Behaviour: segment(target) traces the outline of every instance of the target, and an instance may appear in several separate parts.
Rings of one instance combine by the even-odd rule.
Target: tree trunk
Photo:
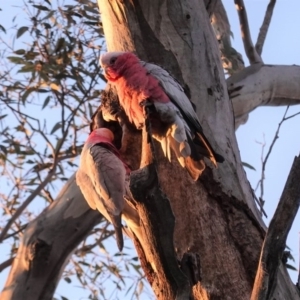
[[[98,0],[102,18],[108,51],[136,51],[140,58],[163,66],[173,74],[189,92],[191,99],[196,105],[199,118],[206,134],[215,150],[225,156],[225,162],[215,169],[208,166],[201,178],[196,183],[191,181],[185,170],[181,169],[175,160],[171,164],[164,159],[160,153],[158,157],[158,177],[162,189],[169,199],[175,218],[174,242],[177,258],[180,262],[187,253],[200,257],[201,273],[201,281],[196,283],[193,288],[194,299],[249,299],[251,293],[265,231],[265,227],[256,208],[250,187],[241,164],[239,153],[234,132],[234,124],[232,108],[227,92],[227,88],[220,61],[218,48],[204,4],[200,1],[116,1]],[[279,299],[298,299],[297,292],[283,269],[278,277],[280,281],[274,294]],[[152,286],[157,298],[164,299],[161,291],[171,283],[166,278],[152,279]],[[156,272],[146,263],[143,267],[146,274]],[[142,247],[146,253],[146,259],[151,259],[147,254],[147,246],[141,241]],[[160,151],[158,146],[155,151]]]
[[[186,89],[191,99],[196,105],[199,118],[206,134],[215,150],[225,157],[225,162],[215,169],[210,166],[209,162],[206,170],[197,182],[193,182],[185,170],[180,167],[176,161],[170,163],[163,158],[159,147],[156,146],[158,179],[155,168],[142,168],[155,176],[150,176],[151,182],[141,182],[144,186],[148,184],[143,195],[139,195],[137,181],[144,178],[139,171],[134,172],[131,182],[136,207],[140,215],[146,238],[135,240],[135,245],[141,259],[142,266],[158,299],[188,299],[188,294],[192,293],[195,299],[249,299],[257,270],[260,252],[266,229],[256,208],[250,187],[241,164],[239,153],[234,132],[234,118],[220,61],[218,46],[211,27],[205,6],[215,1],[198,1],[194,0],[140,1],[98,0],[109,50],[136,51],[140,58],[156,63],[167,68]],[[29,224],[25,231],[23,240],[0,299],[46,300],[51,299],[64,266],[75,247],[101,219],[100,214],[88,208],[75,182],[73,176],[63,189],[57,199],[35,220]],[[277,278],[277,284],[272,298],[290,300],[300,299],[284,267],[281,265]],[[124,153],[134,166],[138,166],[137,154],[125,149]],[[174,250],[173,245],[173,225],[174,227]],[[152,208],[154,214],[149,214]],[[129,146],[136,145],[130,142]],[[141,145],[139,140],[137,147]]]

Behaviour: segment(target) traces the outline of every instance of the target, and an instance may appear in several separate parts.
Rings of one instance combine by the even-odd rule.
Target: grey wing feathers
[[[124,242],[123,239],[121,215],[125,205],[124,194],[125,196],[125,180],[126,172],[123,163],[112,152],[105,148],[95,144],[90,150],[90,153],[93,161],[92,165],[95,167],[90,170],[93,174],[94,181],[93,183],[96,191],[103,200],[103,204],[115,229],[117,245],[120,251],[122,251]],[[98,210],[102,210],[97,205]]]
[[[96,145],[90,148],[90,153],[94,161],[93,166],[95,167],[90,169],[93,172],[94,184],[96,192],[103,198],[105,206],[109,213],[116,215],[120,214],[124,207],[125,181],[126,172],[123,164],[118,157],[117,157],[110,151],[100,146]]]
[[[98,209],[104,217],[111,221],[110,218],[107,213],[103,204],[95,190],[93,185],[92,182],[89,177],[86,173],[79,169],[76,174],[76,181],[82,193],[91,209],[96,210],[94,209]]]
[[[150,74],[158,80],[168,96],[171,100],[180,110],[188,119],[195,127],[196,131],[202,132],[202,128],[200,124],[196,113],[190,101],[186,95],[181,85],[165,70],[159,66],[151,63],[141,62],[143,66],[147,69]]]
[[[96,209],[109,221],[112,223],[115,229],[117,245],[119,250],[122,251],[124,242],[123,241],[122,226],[121,217],[121,213],[117,215],[112,214],[107,210],[99,196],[96,191],[90,179],[85,173],[80,170],[78,170],[76,174],[76,180],[80,188],[83,195],[91,208],[95,210]]]
[[[165,70],[159,66],[154,64],[148,63],[141,61],[141,63],[148,71],[148,72],[158,80],[166,93],[175,106],[179,109],[189,128],[186,132],[191,132],[192,127],[197,134],[207,151],[208,152],[204,155],[209,157],[212,162],[216,165],[216,161],[223,162],[224,158],[220,155],[214,152],[209,142],[204,135],[202,127],[198,119],[198,117],[190,101],[186,95],[181,85]]]
[[[125,202],[124,200],[125,188],[125,176],[126,172],[123,163],[111,152],[107,149],[97,145],[91,147],[85,146],[82,151],[81,158],[80,167],[76,174],[76,181],[89,205],[93,209],[97,209],[106,219],[112,223],[115,229],[118,248],[121,251],[123,247],[123,238],[121,217]]]
[[[77,218],[79,217],[89,210],[90,210],[90,206],[85,199],[82,199],[82,197],[77,197],[79,196],[77,190],[78,189],[70,188],[70,193],[67,194],[67,201],[69,205],[68,206],[63,215],[63,218],[66,219],[71,217],[72,218]],[[74,179],[76,183],[76,176],[77,172],[71,176],[70,180],[67,184],[67,186]]]
[[[81,190],[83,195],[88,203],[89,206],[94,210],[96,209],[96,205],[94,197],[88,196],[90,197],[86,197],[86,195],[88,195],[93,188],[92,184],[88,176],[80,169],[79,169],[76,174],[76,181]]]

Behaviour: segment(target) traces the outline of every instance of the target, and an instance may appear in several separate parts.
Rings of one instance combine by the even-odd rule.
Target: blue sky
[[[300,40],[299,36],[300,20],[299,16],[300,8],[300,0],[294,0],[287,1],[278,0],[277,1],[272,21],[263,51],[263,59],[266,64],[281,64],[285,65],[300,64]],[[268,224],[275,210],[295,155],[299,155],[300,145],[300,115],[284,123],[280,132],[279,137],[273,150],[266,168],[264,201],[266,201],[265,208],[269,218],[264,220]],[[261,175],[261,170],[262,141],[266,144],[264,153],[266,153],[286,108],[270,107],[258,109],[251,113],[247,124],[241,126],[236,132],[242,160],[255,167],[256,171],[246,169],[248,179],[254,189]],[[244,0],[248,15],[253,42],[255,43],[269,0]],[[222,0],[227,11],[234,37],[232,41],[234,47],[242,54],[247,65],[248,61],[244,52],[239,30],[239,24],[233,0]],[[23,1],[17,0],[12,0],[1,3],[0,23],[4,25],[9,24],[11,19],[21,11],[12,6],[22,6]],[[289,235],[287,243],[292,249],[292,253],[296,261],[294,265],[298,268],[299,258],[299,243],[300,215],[298,214]],[[86,293],[78,288],[62,283],[59,287],[56,295],[63,295],[71,299],[86,299]],[[8,269],[0,274],[0,288],[2,288],[8,273]],[[290,114],[300,111],[300,107],[296,106],[289,109]],[[297,272],[290,272],[293,281],[296,282]],[[18,24],[22,24],[21,13],[18,18]],[[1,245],[1,254],[5,251]]]

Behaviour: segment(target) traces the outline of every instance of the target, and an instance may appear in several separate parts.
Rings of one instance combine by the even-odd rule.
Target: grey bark
[[[222,154],[226,154],[226,162],[216,170],[208,170],[196,184],[192,184],[182,169],[178,168],[176,162],[169,164],[159,157],[158,172],[162,189],[169,197],[176,221],[175,232],[175,245],[179,260],[187,250],[200,254],[202,266],[202,281],[195,286],[193,291],[195,299],[204,299],[208,297],[215,299],[244,299],[250,296],[264,234],[264,226],[257,212],[245,174],[242,168],[234,134],[233,119],[230,103],[226,91],[226,85],[220,63],[217,44],[210,26],[208,17],[202,3],[198,1],[167,1],[160,4],[156,1],[110,2],[98,0],[109,51],[135,51],[144,60],[150,61],[166,67],[190,92],[191,100],[196,104],[199,118],[204,128],[204,132],[210,136],[214,148]],[[295,290],[290,281],[281,291],[279,287],[276,292],[285,299],[294,299]],[[238,286],[231,283],[239,282]]]
[[[299,104],[300,93],[299,92],[299,66],[288,66],[264,65],[261,63],[254,64],[244,70],[244,64],[242,56],[231,45],[231,37],[230,24],[224,7],[222,1],[217,1],[215,5],[211,20],[219,45],[223,67],[231,76],[227,80],[229,95],[232,101],[234,110],[236,130],[241,125],[247,122],[249,113],[259,106],[282,106]],[[276,1],[270,0],[256,45],[257,50],[259,55],[261,55],[263,45],[271,20],[272,14]],[[248,29],[248,40],[250,37],[250,30]],[[242,22],[249,23],[246,19]],[[247,28],[248,24],[244,24]],[[250,48],[253,48],[253,44]]]
[[[172,72],[186,89],[197,107],[198,115],[205,132],[209,137],[213,147],[226,158],[225,163],[214,169],[209,165],[200,180],[195,183],[189,178],[187,173],[175,161],[171,164],[158,153],[158,174],[163,192],[168,196],[176,220],[174,238],[177,257],[179,261],[188,254],[200,257],[201,267],[201,281],[197,280],[192,291],[195,299],[246,299],[250,297],[265,231],[265,227],[256,208],[254,200],[241,163],[234,132],[234,118],[220,61],[218,47],[203,2],[194,0],[188,1],[120,1],[98,0],[100,8],[109,50],[136,51],[142,59],[160,64]],[[51,299],[54,290],[64,266],[75,247],[101,218],[99,214],[88,209],[76,185],[73,180],[63,190],[57,200],[29,225],[24,234],[24,238],[4,289],[0,299]],[[278,299],[300,299],[284,268],[281,265],[273,295]],[[230,79],[234,87],[231,91],[236,99],[243,98],[236,92],[239,88],[247,93],[246,81],[251,79],[253,91],[258,74],[266,66],[260,66],[254,70]],[[138,237],[135,243],[144,262],[143,267],[146,272],[155,265],[155,261],[151,260],[145,240]],[[125,147],[122,154],[138,168],[137,158],[141,143],[138,142],[134,154]],[[85,212],[77,218],[67,218],[81,207]],[[39,273],[39,266],[49,267],[49,272]],[[241,116],[246,116],[250,108],[242,111]],[[61,240],[70,241],[61,248]],[[141,138],[133,135],[132,142]],[[161,289],[164,281],[158,283]],[[291,99],[289,94],[285,99]]]
[[[258,300],[271,299],[276,285],[276,280],[280,263],[282,259],[284,250],[286,246],[286,240],[289,232],[299,208],[300,200],[300,185],[298,184],[300,176],[300,159],[298,155],[294,160],[293,164],[281,197],[273,217],[271,221],[264,240],[259,263],[251,298],[251,300]]]
[[[278,106],[295,105],[300,104],[300,66],[292,65],[294,66],[274,65],[254,64],[233,75],[227,79],[228,92],[232,101],[234,110],[236,128],[247,121],[249,113],[259,106]]]

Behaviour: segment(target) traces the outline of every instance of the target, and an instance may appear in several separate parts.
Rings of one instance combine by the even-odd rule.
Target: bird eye
[[[117,59],[116,57],[112,57],[110,60],[110,64],[114,64]]]

